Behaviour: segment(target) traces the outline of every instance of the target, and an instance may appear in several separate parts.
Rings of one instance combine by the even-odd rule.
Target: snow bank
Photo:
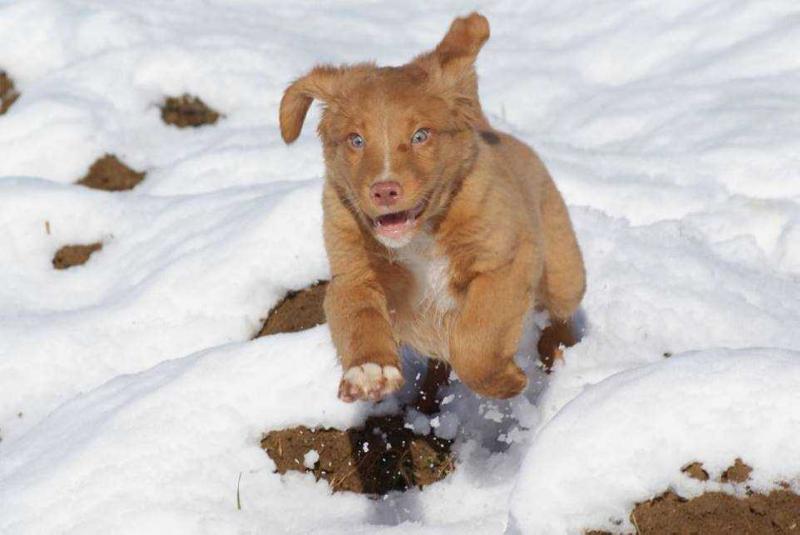
[[[319,328],[294,336],[278,336],[245,344],[233,344],[161,364],[139,374],[121,375],[88,394],[75,397],[6,449],[0,464],[0,500],[3,510],[0,533],[237,533],[249,526],[262,526],[265,532],[306,531],[323,523],[331,524],[341,512],[365,506],[353,496],[330,496],[326,486],[303,477],[288,485],[272,473],[273,466],[258,444],[265,427],[276,428],[293,424],[346,426],[360,422],[356,407],[336,402],[334,389],[340,373],[327,332]],[[236,510],[237,480],[241,472],[241,511]],[[313,496],[318,502],[313,511],[303,511]]]
[[[562,409],[539,432],[523,462],[511,502],[511,533],[549,534],[554,533],[579,533],[584,527],[629,532],[634,530],[627,517],[635,504],[652,498],[671,488],[688,498],[709,490],[733,490],[733,485],[714,482],[738,456],[754,468],[747,485],[756,491],[770,490],[779,482],[791,482],[796,493],[800,488],[800,387],[800,352],[753,349],[749,350],[717,350],[683,354],[664,361],[614,375],[586,389]],[[690,461],[700,461],[710,476],[709,483],[701,483],[680,472]]]
[[[320,183],[278,183],[232,189],[214,194],[168,198],[98,192],[83,188],[27,179],[0,179],[0,223],[5,230],[0,255],[0,278],[8,282],[0,287],[0,334],[3,357],[0,364],[0,424],[5,440],[15,437],[59,404],[118,375],[141,371],[164,361],[228,342],[246,340],[258,331],[261,320],[286,291],[327,276],[321,234]],[[85,265],[64,271],[52,270],[51,258],[60,245],[103,241],[105,247]]]
[[[334,398],[339,372],[326,327],[249,342],[265,313],[287,292],[328,276],[320,230],[321,152],[310,123],[296,144],[286,148],[278,136],[277,109],[284,86],[319,61],[399,63],[434,45],[463,6],[460,2],[384,4],[214,0],[116,2],[20,0],[0,4],[0,66],[14,78],[21,95],[0,122],[0,533],[502,533],[509,527],[532,533],[577,530],[580,522],[624,521],[626,508],[671,484],[691,493],[700,489],[676,470],[696,458],[716,469],[739,455],[752,464],[758,486],[797,472],[796,459],[768,453],[797,447],[783,441],[798,422],[786,403],[796,403],[800,313],[800,36],[794,0],[742,3],[719,0],[654,2],[528,1],[482,5],[494,33],[478,62],[484,108],[495,124],[534,145],[548,164],[571,209],[588,268],[589,290],[579,317],[584,336],[547,380],[524,358],[533,386],[523,397],[503,403],[478,399],[457,383],[448,389],[444,413],[433,420],[408,412],[408,422],[455,439],[458,468],[442,483],[380,500],[330,493],[326,485],[301,475],[278,476],[257,443],[263,431],[293,425],[348,426],[398,406],[397,398],[375,407],[343,405]],[[110,194],[73,186],[95,159],[108,152],[148,175],[132,192]],[[158,106],[165,96],[193,93],[225,115],[216,125],[183,131],[160,122]],[[104,243],[84,266],[53,271],[51,255],[64,244]],[[757,440],[739,435],[760,413]],[[693,401],[709,409],[678,418]],[[420,364],[409,355],[408,378],[412,380]],[[758,392],[758,406],[741,402]]]

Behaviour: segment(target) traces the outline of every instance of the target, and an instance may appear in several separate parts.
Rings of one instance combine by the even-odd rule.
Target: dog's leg
[[[403,380],[399,362],[397,345],[393,337],[385,300],[379,286],[362,281],[349,281],[346,276],[333,277],[327,290],[325,302],[325,311],[332,337],[342,365],[343,375],[339,388],[339,398],[348,402],[359,400],[378,400],[401,387]]]
[[[544,251],[544,270],[539,285],[538,296],[550,315],[551,325],[543,331],[538,344],[540,359],[549,373],[556,360],[562,357],[562,347],[569,347],[575,344],[577,339],[570,319],[578,307],[585,291],[585,273],[583,261],[565,204],[552,179],[548,177],[544,184],[541,214]]]
[[[471,389],[481,395],[494,398],[510,398],[520,393],[527,386],[527,377],[513,360],[521,336],[525,314],[531,306],[531,284],[539,270],[531,259],[538,256],[532,253],[532,244],[520,248],[516,257],[510,264],[491,272],[479,274],[470,282],[459,313],[454,320],[450,335],[450,353],[449,360],[459,378]]]
[[[551,324],[543,330],[537,344],[537,348],[540,360],[542,363],[546,372],[550,372],[556,361],[563,358],[563,348],[573,346],[577,341],[571,320],[559,320],[552,317]]]
[[[403,383],[397,343],[393,334],[385,291],[378,277],[379,270],[390,271],[392,266],[385,265],[371,254],[356,220],[333,189],[327,183],[323,195],[324,235],[332,273],[331,281],[327,288],[324,307],[332,338],[344,371],[339,388],[339,398],[348,402],[359,400],[377,400],[400,388]]]
[[[554,322],[566,322],[577,309],[584,294],[586,285],[584,264],[574,231],[563,199],[552,180],[548,176],[543,187],[543,195],[541,207],[541,221],[544,250],[544,269],[539,288],[539,296],[542,303],[549,312]]]

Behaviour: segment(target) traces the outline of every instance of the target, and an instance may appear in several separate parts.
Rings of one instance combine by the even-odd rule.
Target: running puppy
[[[280,107],[281,135],[287,144],[297,139],[313,98],[325,104],[318,130],[323,146],[326,174],[323,198],[325,243],[333,276],[325,300],[325,311],[343,369],[338,396],[345,401],[377,400],[398,389],[403,383],[398,352],[400,344],[410,345],[421,353],[448,362],[463,382],[478,394],[498,398],[514,397],[526,387],[526,376],[513,360],[526,314],[534,307],[545,307],[554,321],[567,321],[578,307],[585,290],[585,273],[581,255],[563,199],[541,161],[530,147],[509,135],[493,129],[483,114],[478,97],[474,61],[490,34],[487,18],[475,13],[455,20],[437,48],[400,67],[379,67],[371,63],[340,67],[318,66],[286,88]]]

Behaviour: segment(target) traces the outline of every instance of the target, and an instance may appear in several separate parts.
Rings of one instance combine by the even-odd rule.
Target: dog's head
[[[318,131],[323,144],[328,178],[341,198],[382,243],[390,247],[405,246],[423,224],[442,214],[467,171],[473,165],[477,151],[476,130],[487,127],[478,99],[474,60],[489,36],[488,20],[474,12],[467,17],[455,19],[444,38],[435,49],[400,67],[378,67],[370,63],[341,67],[319,66],[289,86],[285,92],[280,105],[280,127],[284,141],[291,144],[299,135],[307,112],[314,98],[321,101],[324,107]]]

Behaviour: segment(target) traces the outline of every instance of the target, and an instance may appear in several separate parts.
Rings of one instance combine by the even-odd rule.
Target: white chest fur
[[[449,274],[450,268],[449,259],[439,248],[431,236],[422,233],[417,236],[407,245],[397,250],[397,262],[402,265],[412,273],[415,282],[413,300],[421,313],[427,308],[434,308],[434,312],[443,313],[455,307],[455,302],[449,290]]]

